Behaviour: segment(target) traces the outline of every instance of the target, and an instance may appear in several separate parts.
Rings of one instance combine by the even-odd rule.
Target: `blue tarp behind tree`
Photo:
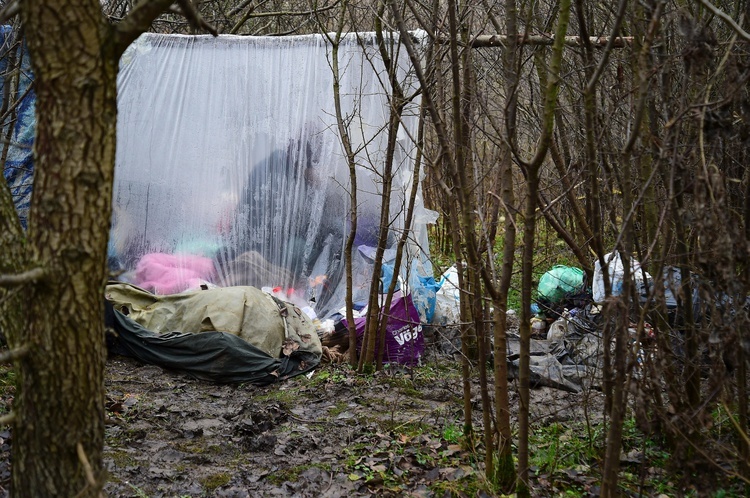
[[[2,119],[2,143],[3,175],[10,189],[22,226],[26,228],[32,193],[33,177],[33,148],[35,129],[35,96],[32,83],[33,77],[26,47],[10,26],[0,26],[0,93],[3,97],[3,103],[0,112]]]

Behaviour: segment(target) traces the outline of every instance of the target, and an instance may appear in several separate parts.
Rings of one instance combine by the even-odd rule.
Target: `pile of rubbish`
[[[612,343],[604,344],[602,335],[605,324],[602,307],[607,298],[604,273],[598,259],[594,262],[593,280],[589,283],[582,269],[560,265],[554,266],[540,278],[537,290],[537,300],[532,306],[532,338],[530,364],[532,384],[548,386],[578,393],[588,387],[601,387],[602,359],[606,347],[613,347]],[[609,284],[610,296],[622,296],[625,272],[620,252],[612,252],[604,256]],[[673,267],[666,267],[663,278],[666,310],[670,315],[669,320],[673,321],[680,287],[680,271]],[[653,289],[654,281],[650,274],[643,270],[639,262],[630,258],[630,280],[640,301],[645,303]],[[652,324],[645,323],[640,338],[634,323],[628,328],[630,345],[639,359],[643,358],[646,343],[655,338]],[[510,374],[518,376],[520,341],[517,336],[508,338],[508,360]],[[700,318],[697,288],[693,296],[694,317]]]
[[[147,362],[182,371],[203,379],[220,382],[249,382],[265,384],[310,371],[322,361],[342,361],[349,344],[349,334],[345,307],[321,317],[316,316],[314,301],[301,302],[290,289],[246,286],[219,287],[203,283],[198,289],[172,294],[158,295],[128,283],[114,283],[107,286],[108,323],[117,332],[117,339],[111,341],[111,349]],[[600,386],[605,348],[613,345],[603,343],[605,290],[604,273],[597,260],[590,283],[580,268],[556,265],[539,279],[536,302],[532,305],[531,384],[551,387],[573,392]],[[422,360],[427,342],[426,331],[449,335],[449,354],[459,352],[460,293],[457,266],[452,266],[438,280],[412,273],[405,279],[400,276],[388,311],[381,309],[379,316],[386,320],[384,362],[415,366]],[[620,253],[614,252],[605,256],[611,296],[622,295],[625,274]],[[677,268],[664,268],[664,292],[667,311],[674,314],[681,282]],[[631,259],[631,279],[641,300],[646,300],[653,289],[653,278]],[[509,376],[518,376],[521,338],[510,329],[507,340]],[[653,328],[647,322],[641,335],[630,325],[630,345],[639,356],[654,337]],[[362,347],[367,321],[367,303],[355,302],[353,311],[359,351]],[[391,255],[381,267],[381,289],[387,289],[394,274]],[[701,302],[696,288],[693,298],[694,318],[701,321]],[[371,252],[360,249],[361,257],[369,256]],[[384,307],[385,295],[380,295],[380,307]]]
[[[605,299],[604,273],[597,260],[594,265],[593,281],[589,283],[583,270],[575,267],[556,265],[542,275],[538,283],[536,300],[531,309],[533,316],[531,323],[532,333],[530,360],[531,384],[551,387],[573,392],[580,392],[587,387],[599,387],[601,383],[602,361],[605,345],[602,339],[604,325],[603,306]],[[623,293],[624,269],[619,252],[612,252],[604,256],[612,297]],[[509,376],[519,376],[520,337],[508,337],[508,352]],[[631,260],[631,278],[640,294],[644,296],[648,289],[644,282],[651,278],[642,271],[638,262]],[[632,343],[636,342],[635,329],[630,329]]]

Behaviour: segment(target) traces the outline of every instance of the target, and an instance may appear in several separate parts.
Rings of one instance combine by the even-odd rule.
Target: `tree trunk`
[[[518,467],[516,492],[519,497],[530,497],[530,490],[528,485],[529,443],[529,393],[530,315],[536,208],[540,177],[540,169],[551,144],[554,130],[554,120],[560,84],[560,74],[565,35],[569,21],[571,0],[561,0],[559,7],[559,15],[552,52],[547,73],[542,70],[542,57],[537,57],[537,71],[545,85],[544,103],[542,119],[542,131],[533,158],[525,164],[526,175],[527,197],[524,215],[524,229],[522,261],[522,302],[520,332],[519,387],[520,403],[518,415],[519,423],[518,448]]]
[[[498,292],[493,298],[495,326],[494,333],[495,412],[497,433],[495,473],[490,478],[500,493],[510,493],[515,488],[516,474],[513,460],[507,364],[507,323],[508,295],[511,284],[516,246],[515,198],[513,180],[513,164],[511,154],[516,142],[516,117],[518,76],[517,69],[517,45],[513,38],[509,42],[503,57],[503,70],[505,77],[506,103],[505,108],[505,128],[509,147],[505,152],[499,169],[501,197],[505,212],[503,254],[501,274]],[[517,8],[515,0],[505,0],[506,28],[508,32],[517,32]],[[488,258],[492,258],[493,254],[488,254]]]
[[[116,105],[116,79],[118,59],[109,29],[99,14],[101,5],[95,0],[81,2],[32,0],[23,3],[22,14],[36,79],[37,109],[37,130],[34,155],[36,169],[34,197],[29,222],[29,249],[46,273],[45,279],[37,283],[25,297],[29,309],[27,326],[9,338],[12,346],[30,345],[30,353],[16,363],[19,381],[14,407],[16,414],[13,451],[12,496],[99,496],[104,482],[101,462],[104,434],[104,398],[103,375],[105,356],[102,295],[106,277],[106,252],[111,211],[111,198],[115,149]]]
[[[345,242],[345,255],[346,294],[345,301],[349,340],[349,362],[352,367],[356,367],[358,362],[357,351],[357,335],[353,312],[353,273],[351,256],[357,229],[357,182],[355,158],[341,105],[339,55],[340,41],[344,27],[343,22],[348,4],[347,0],[341,4],[341,20],[334,38],[331,42],[331,67],[333,75],[333,93],[337,127],[346,156],[349,173],[350,229]]]
[[[536,197],[539,181],[537,168],[530,168],[527,174],[527,196],[524,217],[522,267],[522,297],[521,306],[519,376],[518,388],[519,392],[518,428],[518,467],[516,491],[519,497],[530,496],[528,477],[529,465],[529,428],[530,344],[531,331],[530,326],[530,317],[535,227]]]
[[[510,493],[515,486],[516,476],[512,455],[512,433],[510,423],[507,360],[507,309],[508,293],[510,289],[515,255],[516,224],[514,212],[507,208],[505,215],[503,254],[503,262],[497,295],[493,298],[495,327],[494,332],[495,411],[497,431],[497,461],[494,475],[489,477],[501,493]],[[514,205],[515,201],[513,185],[511,157],[508,153],[501,166],[501,197],[506,208]],[[515,95],[515,88],[511,91]]]

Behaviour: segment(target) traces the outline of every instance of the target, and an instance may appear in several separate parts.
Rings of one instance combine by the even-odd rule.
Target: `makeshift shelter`
[[[121,277],[156,293],[180,292],[206,282],[220,286],[245,285],[273,289],[278,296],[302,306],[311,304],[322,319],[345,305],[344,246],[350,227],[349,168],[340,144],[334,104],[331,42],[323,35],[283,37],[193,36],[144,34],[123,54],[118,85],[118,134],[110,263],[123,272]],[[358,222],[354,249],[355,302],[366,302],[372,274],[372,258],[381,221],[382,174],[385,169],[389,99],[388,78],[372,34],[347,34],[340,43],[339,54],[341,109],[357,154]],[[420,101],[417,95],[404,110],[394,152],[391,215],[384,222],[391,228],[387,243],[392,249],[403,227],[407,201],[413,180],[415,145]],[[413,231],[410,235],[404,272],[406,276],[432,275],[426,255],[426,224],[435,220],[435,213],[425,210],[419,195]],[[408,58],[397,39],[387,39],[404,93],[413,95],[418,87]]]
[[[331,39],[323,35],[284,37],[191,36],[144,34],[122,56],[118,87],[117,151],[109,261],[113,273],[128,284],[107,287],[107,324],[118,333],[116,350],[153,363],[215,381],[265,383],[307,371],[319,363],[321,354],[314,317],[327,318],[345,306],[344,243],[351,230],[349,166],[341,146],[334,100]],[[358,225],[352,254],[355,308],[367,303],[380,225],[388,227],[383,270],[391,278],[396,239],[403,233],[408,198],[417,178],[414,167],[420,101],[411,63],[397,37],[385,36],[391,60],[398,68],[397,80],[410,101],[402,113],[391,164],[386,166],[387,128],[391,112],[389,79],[373,34],[346,34],[339,46],[341,112],[356,156]],[[3,136],[13,136],[4,171],[24,226],[32,191],[34,104],[29,72],[18,85],[18,119]],[[419,192],[402,269],[401,290],[425,321],[429,319],[432,269],[427,256],[426,224],[434,221],[437,214],[424,208]],[[415,340],[419,327],[413,314],[399,325],[397,341]],[[389,165],[392,170],[390,214],[382,219],[383,175]],[[288,316],[300,317],[302,331],[294,335]],[[171,318],[165,323],[154,323],[146,309]],[[413,34],[414,45],[420,50],[424,34]],[[285,307],[277,297],[297,305]],[[410,349],[411,360],[419,357]]]

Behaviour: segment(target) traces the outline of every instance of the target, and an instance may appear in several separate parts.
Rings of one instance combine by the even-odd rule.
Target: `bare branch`
[[[96,487],[96,479],[95,479],[92,467],[88,459],[81,443],[79,441],[76,445],[77,454],[80,461],[84,469],[85,474],[88,484],[92,487]]]
[[[543,109],[542,128],[536,151],[532,159],[525,165],[529,170],[533,169],[536,176],[543,161],[547,154],[554,129],[554,117],[561,80],[560,75],[562,60],[563,49],[569,37],[564,34],[567,29],[570,1],[561,1],[557,30],[555,34],[551,59],[549,67],[549,76],[543,99],[544,99]],[[534,214],[530,211],[529,216]]]
[[[250,4],[254,1],[252,0],[243,0],[237,5],[228,12],[228,17],[232,17],[238,14]],[[254,6],[250,7],[254,9]]]
[[[190,0],[142,0],[115,28],[117,38],[116,42],[118,55],[122,54],[127,47],[141,34],[147,31],[158,16],[167,11],[173,12],[186,18],[192,27],[198,30],[204,30],[218,37],[218,31],[204,20]],[[179,9],[174,8],[173,3],[179,4]]]
[[[230,31],[230,34],[236,34],[239,30],[247,21],[255,10],[256,6],[254,3],[247,11],[235,24]]]
[[[305,11],[284,11],[266,12],[252,13],[246,17],[250,18],[275,17],[282,16],[307,16],[318,13],[327,11],[332,9],[338,6],[339,2],[337,1],[329,6],[324,7]]]
[[[214,27],[205,21],[195,7],[191,0],[176,0],[181,10],[176,12],[185,17],[193,28],[197,30],[205,30],[214,36],[218,36],[218,32],[215,27]]]
[[[742,29],[730,16],[719,9],[707,0],[699,0],[701,4],[707,8],[714,14],[726,22],[740,37],[746,41],[750,41],[750,33]]]
[[[6,288],[19,286],[39,281],[44,277],[46,273],[44,269],[40,268],[35,268],[18,274],[12,275],[0,275],[0,287],[6,287]]]
[[[141,0],[130,12],[116,27],[116,35],[117,55],[122,54],[127,47],[141,34],[148,30],[154,20],[167,9],[175,0]]]
[[[20,12],[20,2],[17,0],[13,0],[5,5],[0,11],[0,23],[4,23],[16,15]]]
[[[6,111],[0,118],[0,123],[4,123],[9,116],[23,103],[26,97],[34,88],[34,80],[32,80],[23,93],[16,100]]]
[[[585,88],[585,92],[593,92],[594,86],[601,76],[609,60],[609,56],[612,48],[615,48],[617,39],[616,35],[620,31],[623,21],[627,4],[627,0],[621,0],[620,3],[611,36],[605,48],[603,58],[602,56],[597,67],[587,84]],[[632,37],[629,37],[631,41],[632,44]]]
[[[491,47],[505,47],[513,37],[508,35],[494,34],[492,35],[479,35],[472,38],[468,45],[474,48]],[[589,37],[588,40],[591,45],[597,48],[605,48],[610,42],[613,48],[622,48],[632,45],[634,37],[617,37],[613,38],[605,36],[601,37]],[[515,36],[515,40],[518,45],[529,45],[536,46],[553,45],[554,39],[552,35],[529,35],[519,34]],[[564,46],[575,47],[580,47],[584,45],[585,40],[578,36],[564,36]],[[448,43],[447,39],[438,38],[437,43]]]
[[[729,416],[730,421],[739,435],[744,439],[746,444],[750,447],[750,438],[746,432],[744,432],[735,419],[732,413],[727,405],[725,401],[722,400],[721,405]]]
[[[488,194],[496,198],[499,202],[503,208],[506,213],[508,219],[515,229],[518,231],[518,228],[515,219],[516,214],[520,211],[517,208],[507,205],[502,198],[492,191],[488,191]]]
[[[2,416],[0,416],[0,426],[3,426],[12,424],[15,422],[16,416],[15,412],[10,411],[12,412],[6,414]]]
[[[17,348],[8,350],[0,355],[0,363],[4,363],[19,359],[25,356],[29,352],[30,348],[28,345],[24,345]]]

